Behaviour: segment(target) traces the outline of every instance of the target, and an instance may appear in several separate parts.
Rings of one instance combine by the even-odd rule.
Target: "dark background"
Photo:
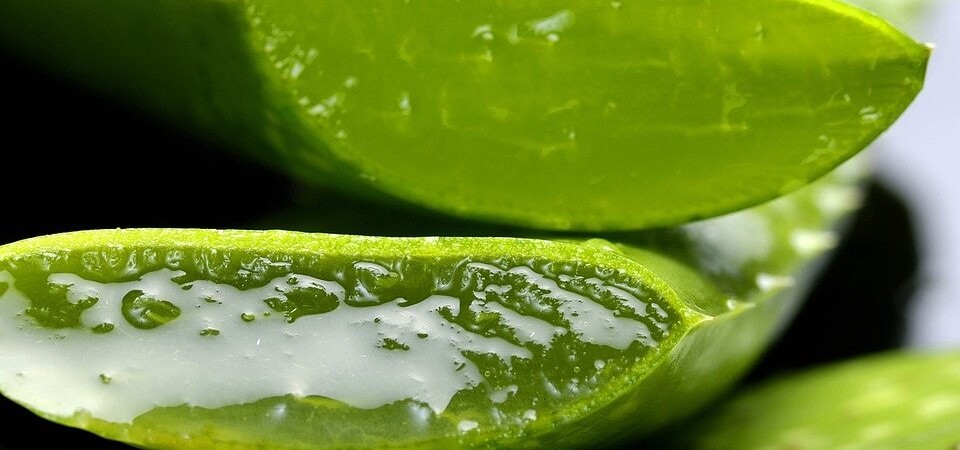
[[[2,173],[0,244],[49,233],[87,229],[141,227],[246,228],[271,221],[271,215],[331,195],[298,184],[256,164],[231,157],[216,146],[67,83],[8,54],[0,53],[0,64],[6,76],[2,88],[5,113]],[[908,207],[887,186],[872,184],[866,205],[797,320],[749,377],[752,382],[785,371],[896,347],[902,343],[906,306],[912,292],[919,259]],[[60,442],[70,442],[69,448],[130,449],[80,431],[45,422],[12,402],[0,398],[0,414],[5,432],[0,433],[0,448],[15,449],[61,448]]]

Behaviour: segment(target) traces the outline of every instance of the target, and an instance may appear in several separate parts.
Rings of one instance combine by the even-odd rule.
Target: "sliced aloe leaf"
[[[738,450],[743,449],[847,449],[904,450],[953,449],[960,445],[960,353],[954,352],[927,354],[896,353],[855,360],[786,377],[743,392],[683,428],[683,432],[665,436],[668,442],[658,443],[657,448]]]
[[[272,231],[124,230],[79,232],[36,238],[0,247],[0,392],[46,418],[148,448],[212,449],[408,448],[572,446],[643,433],[688,414],[730,385],[750,364],[792,312],[821,255],[834,244],[837,220],[856,205],[857,188],[832,182],[818,184],[762,207],[676,229],[619,236],[620,244],[598,239],[570,241],[505,238],[388,238]]]
[[[309,180],[330,183],[355,193],[398,198],[451,214],[553,229],[627,229],[679,223],[753,205],[793,190],[818,177],[867,145],[904,110],[920,89],[929,50],[874,16],[830,0],[740,0],[736,5],[706,0],[628,2],[597,0],[515,2],[254,0],[242,1],[8,0],[0,3],[0,43],[123,98],[155,114],[213,135]]]

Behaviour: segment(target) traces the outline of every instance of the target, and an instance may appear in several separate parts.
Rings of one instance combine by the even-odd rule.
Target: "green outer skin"
[[[531,448],[590,446],[600,441],[642,435],[691,413],[728,388],[753,362],[790,317],[827,249],[834,243],[828,238],[818,246],[796,246],[797,231],[832,233],[842,217],[857,206],[856,171],[849,168],[782,199],[741,213],[673,229],[619,235],[620,245],[597,239],[570,242],[504,238],[386,238],[334,235],[316,235],[279,231],[265,232],[190,230],[123,230],[80,232],[36,238],[0,247],[0,264],[38,253],[100,248],[109,245],[144,248],[195,247],[234,251],[324,252],[328,255],[399,256],[467,256],[478,259],[504,256],[537,257],[560,261],[577,261],[622,269],[659,293],[680,316],[680,327],[624,375],[596,395],[552,412],[518,434],[475,433],[427,441],[394,442],[396,448],[504,447]],[[155,410],[136,419],[133,426],[109,423],[86,416],[54,417],[37,412],[52,420],[92,431],[104,436],[151,448],[267,448],[284,449],[312,448],[308,443],[271,434],[296,433],[297,422],[288,422],[290,429],[248,422],[216,429],[186,417],[177,409]],[[759,289],[756,280],[759,273],[794,276],[794,288]],[[745,248],[768,233],[770,247],[744,253]],[[263,407],[244,406],[246,417],[263,417]]]
[[[787,449],[799,450],[816,449],[927,450],[933,449],[950,450],[960,445],[960,353],[954,351],[937,353],[893,353],[864,358],[794,374],[739,393],[716,409],[711,410],[684,426],[681,432],[666,435],[657,448],[694,450]]]
[[[304,178],[386,201],[393,197],[455,215],[550,229],[621,230],[681,223],[750,206],[799,188],[862,149],[895,120],[921,88],[929,50],[872,15],[830,0],[740,0],[734,8],[721,1],[693,0],[614,2],[603,0],[471,1],[455,3],[444,0],[313,1],[309,0],[47,0],[0,1],[0,44],[174,123],[196,130]],[[534,31],[534,20],[550,17],[565,24]]]

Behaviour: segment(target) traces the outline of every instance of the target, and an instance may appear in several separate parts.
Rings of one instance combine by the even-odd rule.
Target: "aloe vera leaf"
[[[656,448],[701,449],[848,449],[900,450],[954,449],[960,442],[960,354],[952,351],[936,353],[893,353],[858,359],[791,375],[742,392],[683,427],[683,433],[664,434],[665,441],[656,443]]]
[[[556,241],[509,238],[388,238],[271,231],[127,230],[79,232],[37,238],[0,246],[0,392],[46,418],[146,448],[202,449],[414,448],[575,446],[644,433],[691,413],[731,384],[750,364],[792,313],[822,254],[834,243],[836,222],[855,206],[858,189],[840,180],[842,173],[762,207],[672,230],[621,235],[617,245],[604,240]]]
[[[741,0],[736,5],[706,0],[621,2],[544,0],[531,2],[421,0],[417,1],[203,0],[48,0],[8,0],[0,3],[0,43],[155,114],[212,135],[305,179],[332,184],[355,194],[410,202],[460,216],[553,229],[628,229],[680,223],[753,205],[795,189],[820,176],[868,144],[894,121],[920,90],[929,50],[877,18],[841,3],[825,0]]]

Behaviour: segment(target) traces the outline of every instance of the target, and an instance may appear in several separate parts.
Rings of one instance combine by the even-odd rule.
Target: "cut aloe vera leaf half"
[[[683,432],[665,436],[666,442],[658,443],[656,448],[741,450],[746,449],[832,449],[847,448],[889,450],[955,449],[960,443],[960,353],[953,351],[944,353],[894,353],[864,358],[788,376],[745,391],[683,427]]]
[[[693,412],[736,380],[791,315],[821,256],[836,242],[835,223],[856,204],[857,188],[831,182],[817,184],[768,205],[677,229],[621,236],[621,245],[598,239],[570,241],[505,238],[387,238],[273,231],[125,230],[79,232],[30,239],[0,247],[0,392],[46,418],[146,448],[244,449],[522,447],[565,447],[642,434]]]
[[[305,179],[332,184],[352,193],[406,202],[461,216],[550,229],[621,230],[681,223],[754,205],[805,185],[863,148],[896,119],[920,90],[929,50],[871,14],[828,0],[741,0],[734,4],[704,0],[623,2],[602,0],[500,2],[297,0],[164,0],[152,2],[120,0],[6,0],[0,4],[0,43],[165,118],[226,141]]]

